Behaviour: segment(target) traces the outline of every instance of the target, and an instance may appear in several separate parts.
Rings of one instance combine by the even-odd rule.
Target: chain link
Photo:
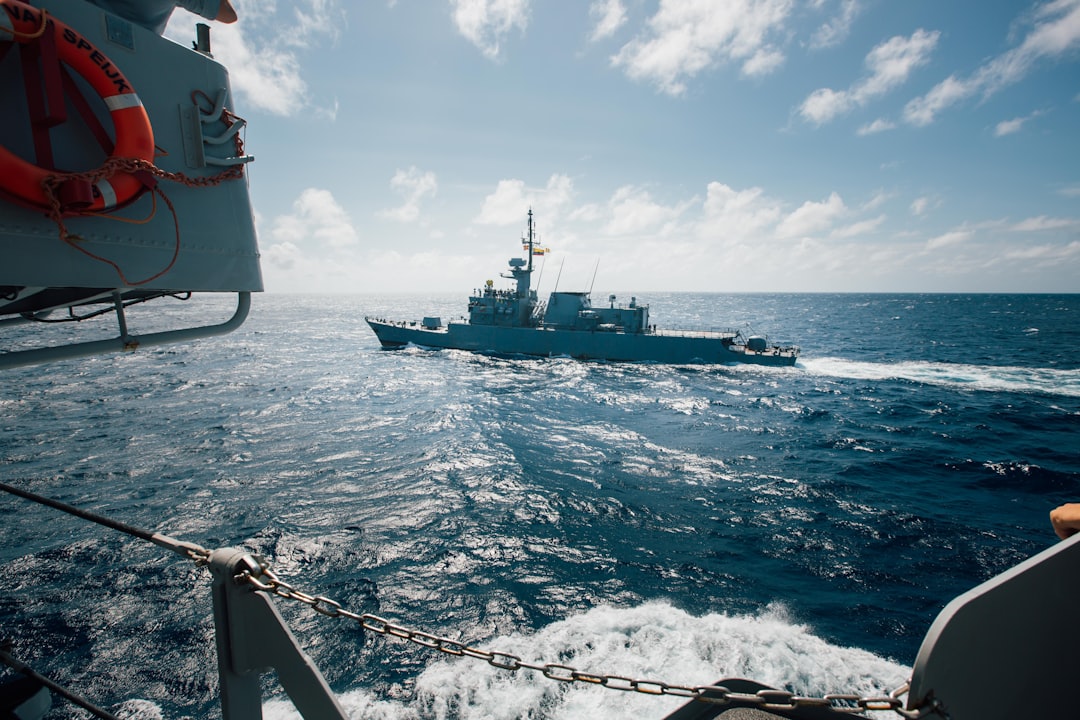
[[[584,672],[570,666],[556,663],[530,663],[513,654],[474,647],[459,641],[404,627],[379,616],[368,613],[359,614],[346,609],[339,603],[325,596],[317,596],[301,591],[279,578],[261,558],[257,558],[260,570],[258,578],[248,569],[236,575],[236,581],[283,599],[297,601],[324,615],[351,620],[365,630],[386,636],[398,638],[452,656],[463,656],[483,660],[493,667],[514,672],[525,669],[541,673],[545,678],[564,683],[578,682],[597,685],[610,689],[656,696],[667,695],[713,704],[723,705],[735,703],[761,710],[790,710],[802,707],[817,707],[855,714],[871,711],[892,711],[903,717],[913,720],[924,717],[934,711],[934,705],[913,711],[905,710],[901,698],[909,689],[906,684],[886,696],[862,696],[855,694],[828,694],[821,697],[803,697],[787,691],[766,689],[753,694],[735,692],[723,686],[691,686],[615,675]]]

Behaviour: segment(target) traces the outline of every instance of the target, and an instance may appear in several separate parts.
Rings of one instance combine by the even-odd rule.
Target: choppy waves
[[[988,366],[917,361],[883,362],[866,362],[834,357],[805,358],[798,363],[810,374],[832,377],[874,381],[901,380],[956,389],[966,389],[989,392],[1020,393],[1035,393],[1068,397],[1080,397],[1080,370],[1005,366]]]
[[[810,696],[841,692],[879,696],[905,683],[909,669],[860,649],[834,646],[815,636],[808,627],[792,622],[783,606],[773,606],[758,615],[709,614],[695,617],[665,602],[652,602],[630,608],[599,607],[551,624],[531,634],[513,633],[476,644],[484,649],[513,654],[528,664],[557,663],[585,672],[690,686],[708,685],[724,678],[753,678],[766,685]],[[660,698],[639,693],[621,692],[583,683],[559,683],[531,670],[509,671],[496,669],[477,659],[457,658],[436,661],[418,676],[407,700],[387,700],[361,688],[342,694],[342,703],[352,720],[421,720],[449,718],[464,720],[513,720],[519,718],[574,720],[615,720],[630,717],[663,717],[687,701],[676,697]],[[272,701],[267,705],[268,717],[282,720],[300,717],[286,702]]]
[[[1050,506],[1080,496],[1075,439],[1080,431],[1080,379],[1040,337],[1070,338],[1071,299],[903,297],[722,296],[722,305],[754,316],[767,306],[785,338],[804,345],[796,368],[671,366],[493,358],[449,351],[382,352],[358,316],[429,314],[426,298],[403,310],[400,300],[304,298],[263,298],[245,328],[218,341],[16,372],[1,399],[0,462],[8,479],[135,524],[208,546],[238,545],[260,554],[296,586],[420,630],[586,671],[696,685],[738,674],[799,693],[878,692],[898,686],[936,612],[953,597],[1054,542],[1045,519]],[[133,718],[213,715],[217,703],[207,580],[200,569],[162,559],[156,548],[118,548],[114,535],[0,497],[0,624],[15,627],[20,654]],[[499,671],[480,661],[448,658],[394,639],[343,632],[331,619],[285,607],[291,627],[356,719],[661,717],[679,702]],[[691,314],[717,298],[672,297],[672,309]],[[287,702],[274,701],[271,714],[290,717]]]

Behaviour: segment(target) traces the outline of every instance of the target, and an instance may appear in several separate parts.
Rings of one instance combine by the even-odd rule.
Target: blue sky
[[[599,261],[596,288],[630,291],[845,291],[1080,292],[1080,0],[1019,1],[931,0],[371,0],[359,4],[333,0],[234,0],[241,21],[212,29],[215,56],[230,69],[238,113],[249,121],[246,139],[266,289],[272,292],[467,292],[504,269],[533,207],[551,271],[562,265],[561,289],[584,289]],[[195,18],[177,10],[167,35],[188,44]]]

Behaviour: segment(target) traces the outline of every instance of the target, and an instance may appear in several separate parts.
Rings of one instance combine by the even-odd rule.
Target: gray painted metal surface
[[[215,60],[80,0],[44,0],[34,3],[79,32],[125,75],[148,113],[158,153],[153,163],[161,170],[203,179],[223,171],[209,160],[245,162],[236,157],[233,141],[209,142],[230,131],[221,120],[221,110],[233,107],[227,70]],[[192,187],[162,179],[159,185],[177,211],[181,250],[174,266],[162,277],[139,287],[183,291],[262,291],[253,216],[246,177],[210,187]],[[60,240],[57,225],[40,210],[18,205],[0,196],[0,286],[123,288],[115,269],[76,250]],[[177,226],[159,197],[156,210],[148,193],[127,207],[104,216],[66,218],[67,229],[82,238],[81,247],[117,263],[132,282],[151,276],[169,264],[176,244]],[[18,51],[7,53],[0,64],[0,127],[4,127],[2,146],[31,163],[36,160]],[[67,171],[86,171],[100,166],[105,155],[76,113],[68,112],[68,121],[50,131],[57,164]],[[83,94],[98,110],[99,120],[111,133],[112,121],[92,89],[83,85]],[[193,94],[207,123],[184,123],[183,116],[200,115]],[[193,141],[205,161],[200,165],[188,159]],[[145,225],[119,221],[113,218],[144,219],[154,213]]]
[[[1080,601],[1080,533],[1057,544],[954,599],[942,610],[926,635],[914,665],[908,700],[909,709],[935,701],[940,707],[939,714],[952,720],[988,720],[1012,718],[1080,718],[1074,698],[1080,671],[1080,622],[1076,619]]]
[[[345,720],[347,716],[314,663],[302,650],[272,601],[265,593],[256,592],[249,584],[236,582],[237,575],[246,571],[258,574],[259,566],[249,553],[231,548],[221,548],[210,553],[208,566],[214,577],[212,588],[223,718],[227,720],[258,720],[262,718],[260,675],[271,668],[276,670],[279,681],[300,714],[308,720]]]
[[[27,188],[27,180],[7,172],[0,187],[0,332],[19,319],[39,317],[44,312],[79,307],[85,317],[100,308],[166,293],[209,292],[240,293],[237,312],[225,323],[209,325],[204,317],[185,321],[190,327],[138,337],[127,334],[122,311],[116,312],[121,331],[117,338],[61,347],[42,323],[38,348],[0,355],[0,367],[9,367],[193,339],[228,332],[244,322],[250,302],[249,293],[263,290],[247,174],[223,179],[221,172],[237,173],[250,159],[235,142],[246,124],[235,113],[226,69],[209,55],[207,31],[200,34],[201,53],[80,0],[43,0],[32,4],[47,11],[60,48],[92,62],[106,74],[119,70],[117,83],[135,91],[104,99],[69,64],[42,65],[41,78],[28,77],[23,48],[34,48],[33,43],[8,42],[12,32],[0,33],[8,52],[0,54],[0,146],[30,166],[51,167],[39,154],[52,155],[57,175],[91,172],[104,164],[107,155],[75,98],[82,98],[104,134],[117,141],[111,107],[144,107],[152,128],[154,152],[152,172],[144,173],[157,186],[126,205],[86,215],[69,206],[60,221],[71,239],[63,239],[57,218],[50,218],[46,207],[17,202],[11,182]],[[35,137],[31,96],[59,91],[61,102],[50,101],[46,124],[53,123],[46,134]],[[13,4],[0,9],[0,24],[12,24],[8,11],[30,13]],[[71,83],[49,82],[50,71],[58,76],[67,67]],[[121,170],[114,177],[131,175]]]
[[[638,333],[599,330],[587,331],[550,328],[484,326],[467,323],[453,323],[438,329],[428,329],[417,323],[394,322],[368,318],[368,322],[385,348],[399,347],[410,343],[426,347],[464,350],[509,355],[524,355],[617,361],[641,361],[667,363],[747,363],[778,366],[795,365],[798,352],[768,348],[759,354],[731,341],[733,334],[701,332],[697,333],[656,332]]]

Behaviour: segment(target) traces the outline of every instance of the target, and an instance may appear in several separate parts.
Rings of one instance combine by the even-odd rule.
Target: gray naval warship
[[[506,290],[496,289],[491,279],[468,299],[469,320],[443,323],[441,317],[425,317],[421,322],[365,318],[385,349],[397,349],[410,343],[424,347],[457,349],[501,355],[562,356],[578,359],[613,361],[644,361],[678,364],[748,363],[771,366],[793,366],[798,359],[799,347],[770,344],[764,336],[744,336],[741,331],[663,330],[649,323],[649,307],[632,299],[628,306],[616,306],[615,295],[609,296],[608,307],[593,306],[589,292],[552,291],[547,302],[542,304],[531,284],[534,254],[538,251],[531,208],[528,214],[528,231],[521,241],[527,257],[509,259],[509,271],[501,276],[515,281],[515,287]]]

